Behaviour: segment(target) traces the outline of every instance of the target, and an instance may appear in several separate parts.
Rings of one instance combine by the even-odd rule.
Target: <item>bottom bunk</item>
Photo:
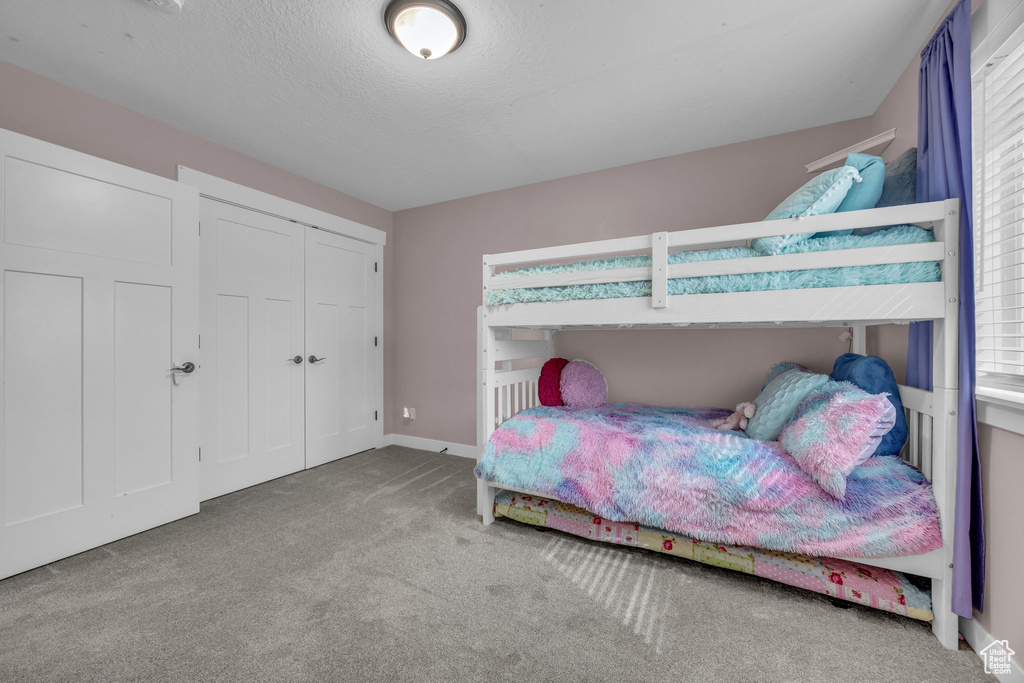
[[[791,362],[772,367],[743,432],[727,428],[741,412],[707,408],[670,408],[631,403],[541,405],[543,367],[514,368],[509,360],[551,357],[551,339],[515,341],[506,330],[483,327],[480,419],[482,452],[477,463],[477,511],[485,525],[502,516],[600,541],[630,545],[722,566],[932,623],[932,630],[945,648],[957,648],[958,619],[951,607],[953,525],[948,523],[956,464],[949,454],[956,442],[956,390],[937,388],[930,392],[899,385],[882,359],[851,353],[838,357],[832,375],[819,375]],[[884,388],[861,387],[845,376],[849,364],[884,369]],[[754,421],[760,416],[759,432],[771,425],[770,435],[754,434]],[[882,375],[858,377],[867,386]],[[593,403],[607,398],[596,390]],[[600,391],[604,378],[590,382]]]
[[[840,599],[924,621],[932,621],[931,594],[917,587],[905,574],[847,560],[811,557],[807,555],[742,546],[704,542],[675,533],[630,522],[614,522],[600,518],[580,507],[539,496],[500,490],[495,497],[493,515],[540,527],[553,529],[595,541],[641,548],[757,576]]]

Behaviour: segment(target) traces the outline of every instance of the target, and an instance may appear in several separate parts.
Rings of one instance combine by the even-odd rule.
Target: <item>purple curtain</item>
[[[980,610],[984,591],[984,541],[980,474],[975,407],[975,304],[974,297],[971,132],[971,21],[969,0],[961,0],[939,27],[935,35],[923,50],[919,81],[919,109],[917,202],[926,202],[954,198],[961,199],[959,311],[959,384],[957,481],[955,503],[952,605],[954,612],[965,617],[972,617],[972,604]],[[907,384],[926,389],[932,389],[932,322],[911,324],[908,354]]]

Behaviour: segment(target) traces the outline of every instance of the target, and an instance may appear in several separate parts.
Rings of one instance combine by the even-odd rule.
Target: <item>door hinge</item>
[[[375,347],[378,346],[378,338],[376,335],[374,338],[374,345]]]
[[[375,410],[375,420],[376,422],[379,418],[378,417],[378,411]]]
[[[201,447],[199,447],[199,461],[201,462],[202,459],[201,454]]]
[[[201,335],[202,334],[198,335],[198,348],[202,349],[201,348]]]
[[[201,222],[197,225],[199,225],[198,231],[200,236],[201,236]]]
[[[375,262],[374,267],[374,272],[378,272],[378,262]]]

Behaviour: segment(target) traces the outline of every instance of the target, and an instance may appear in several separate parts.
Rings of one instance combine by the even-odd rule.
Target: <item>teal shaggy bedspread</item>
[[[794,271],[782,271],[670,279],[667,284],[670,295],[783,290],[868,285],[913,283],[940,281],[940,265],[935,262],[913,262],[909,263],[839,267]],[[635,281],[548,287],[493,290],[488,293],[487,305],[573,300],[642,297],[651,295],[651,281]],[[911,225],[901,225],[867,235],[854,235],[810,238],[788,247],[787,254],[931,242],[935,241],[932,231]],[[641,267],[651,265],[650,255],[635,255],[587,261],[561,265],[538,265],[495,274],[495,278],[512,278],[536,275]],[[668,255],[668,264],[689,263],[756,257],[767,258],[749,247],[729,248],[681,252]]]

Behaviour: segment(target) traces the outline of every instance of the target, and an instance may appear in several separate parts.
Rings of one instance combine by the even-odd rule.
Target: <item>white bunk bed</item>
[[[953,521],[957,449],[958,325],[959,200],[926,203],[808,217],[687,230],[483,256],[483,305],[478,310],[478,443],[481,448],[500,424],[520,411],[539,405],[537,390],[541,362],[553,356],[553,332],[566,329],[850,326],[854,352],[866,354],[866,326],[924,320],[934,320],[933,391],[899,387],[911,431],[901,457],[920,469],[932,484],[942,529],[943,547],[927,554],[878,559],[854,558],[854,562],[928,577],[932,585],[933,632],[947,649],[958,648],[958,620],[951,608]],[[941,263],[941,281],[934,282],[669,296],[668,280],[673,278],[912,262],[933,261]],[[935,242],[669,265],[669,251],[713,248],[761,237],[897,225],[911,224],[934,230]],[[486,305],[488,292],[495,288],[556,286],[650,280],[652,296],[631,298]],[[639,251],[651,255],[651,267],[493,278],[497,270],[551,262],[580,261]],[[492,523],[495,493],[500,489],[550,496],[478,479],[478,511],[485,525]],[[543,339],[512,339],[511,329],[541,330]]]

